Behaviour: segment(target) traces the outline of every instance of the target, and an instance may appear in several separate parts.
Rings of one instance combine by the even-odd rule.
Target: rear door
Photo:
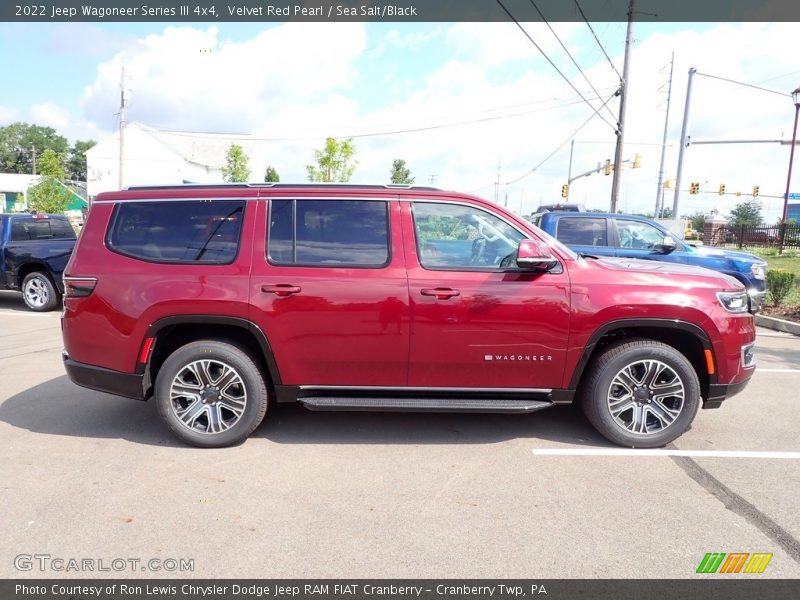
[[[409,338],[409,314],[407,278],[404,263],[399,210],[396,199],[343,197],[323,198],[291,197],[259,202],[260,233],[254,246],[250,290],[251,319],[268,335],[283,385],[332,386],[402,386],[406,385]]]
[[[549,389],[561,387],[569,328],[568,274],[561,266],[552,273],[540,274],[506,271],[503,266],[513,257],[519,242],[527,235],[514,225],[485,209],[469,203],[418,200],[402,203],[412,321],[408,383],[410,387],[439,388]]]
[[[556,225],[556,231],[555,236],[558,240],[567,245],[576,252],[589,254],[597,256],[614,256],[614,250],[609,241],[609,226],[608,219],[604,217],[559,216]]]

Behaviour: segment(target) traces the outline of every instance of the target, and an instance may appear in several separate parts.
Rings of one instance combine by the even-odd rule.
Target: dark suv
[[[496,205],[474,197],[423,187],[260,184],[256,185],[152,187],[102,194],[96,199],[66,273],[63,330],[66,368],[72,380],[82,386],[142,400],[153,397],[166,424],[183,440],[199,446],[223,446],[241,441],[257,428],[271,402],[299,402],[313,410],[458,411],[524,413],[579,400],[592,424],[608,439],[628,446],[653,448],[675,439],[689,427],[699,406],[715,408],[746,385],[754,370],[754,326],[744,286],[732,277],[698,268],[645,261],[584,259],[522,219]]]

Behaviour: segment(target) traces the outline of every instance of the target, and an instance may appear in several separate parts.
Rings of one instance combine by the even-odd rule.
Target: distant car
[[[585,212],[585,207],[583,204],[575,203],[555,203],[557,204],[540,205],[534,213],[540,213],[556,211],[581,212]]]
[[[698,247],[692,246],[679,239],[662,225],[647,218],[631,215],[602,213],[550,212],[538,216],[532,223],[578,252],[602,257],[611,256],[687,264],[707,268],[733,276],[745,285],[748,290],[754,311],[760,307],[766,292],[766,278],[767,264],[763,259],[748,253],[706,246]]]
[[[75,232],[66,217],[62,215],[16,213],[14,214],[0,214],[0,290],[4,289],[21,291],[26,305],[33,311],[42,312],[52,310],[57,306],[59,298],[63,293],[62,274],[76,242]]]

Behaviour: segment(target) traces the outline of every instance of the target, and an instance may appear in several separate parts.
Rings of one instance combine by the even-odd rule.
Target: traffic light
[[[612,171],[612,167],[610,159],[606,159],[605,165],[604,168],[604,175],[608,176],[609,175],[610,175]]]
[[[665,180],[663,185],[664,189],[672,189],[673,187],[673,180],[669,179]]]
[[[564,198],[568,198],[569,196],[569,184],[566,184],[562,185],[561,193],[561,197]]]
[[[641,157],[639,153],[636,153],[634,157],[632,168],[636,169],[641,167]]]
[[[690,194],[698,194],[699,192],[699,183],[697,182],[692,182],[690,185]]]
[[[724,195],[725,193],[725,184],[720,184],[719,189],[719,195]]]
[[[756,197],[758,197],[760,189],[758,185],[755,185],[753,188],[752,196],[755,198]]]

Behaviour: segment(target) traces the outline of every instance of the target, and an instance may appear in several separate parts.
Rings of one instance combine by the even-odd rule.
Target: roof
[[[239,189],[243,188],[310,189],[359,189],[363,190],[378,189],[395,189],[429,191],[443,191],[438,188],[405,184],[357,184],[335,183],[302,183],[296,184],[286,183],[258,182],[256,183],[194,184],[160,185],[132,186],[123,189],[128,190],[159,190],[196,188],[209,189]]]

